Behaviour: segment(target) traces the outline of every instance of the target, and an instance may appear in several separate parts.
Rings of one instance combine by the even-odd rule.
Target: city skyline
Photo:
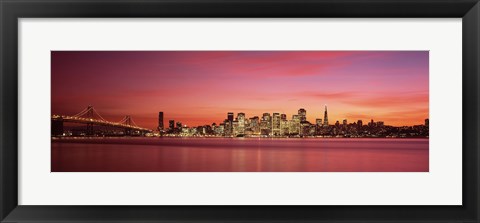
[[[165,119],[164,112],[158,112],[157,127],[151,130],[168,129],[168,121],[173,120],[176,122],[174,123],[181,122],[183,127],[195,127],[208,125],[217,124],[217,125],[221,123],[229,117],[229,114],[232,114],[233,120],[237,119],[238,114],[243,114],[246,119],[254,117],[262,117],[263,114],[269,114],[273,116],[273,114],[285,115],[287,120],[293,119],[293,116],[298,115],[298,113],[290,116],[290,119],[287,114],[278,112],[264,112],[260,114],[248,115],[244,112],[237,112],[232,111],[228,112],[225,112],[227,118],[223,120],[219,120],[208,123],[204,123],[199,125],[188,125],[180,120],[178,119]],[[362,121],[363,123],[367,123],[371,121],[371,120],[385,122],[381,119],[373,117],[369,119],[365,119],[351,120],[347,119],[337,120],[333,120],[329,118],[325,119],[327,111],[323,111],[322,116],[314,117],[310,117],[306,113],[305,121],[315,124],[318,119],[322,120],[323,125],[333,125],[337,122],[342,122],[346,120],[352,122],[348,122],[348,124],[352,124],[358,121]],[[395,127],[402,127],[420,125],[425,125],[425,121],[430,119],[426,116],[422,122],[411,125],[399,125],[401,126],[389,125]],[[162,118],[163,122],[160,121]],[[299,108],[306,110],[304,108]],[[386,125],[389,123],[385,123]]]
[[[132,115],[139,126],[154,129],[158,127],[158,111],[164,111],[164,120],[180,120],[189,127],[217,123],[224,119],[226,112],[236,111],[243,112],[249,116],[261,116],[263,112],[286,114],[290,119],[300,107],[307,110],[307,121],[314,123],[316,118],[323,118],[323,105],[329,105],[329,119],[331,124],[338,120],[381,120],[393,126],[410,126],[422,124],[428,116],[428,51],[96,51],[52,51],[52,114],[74,114],[86,104],[94,104],[107,120],[119,120],[126,115]]]
[[[228,112],[224,121],[197,126],[189,126],[185,125],[179,120],[167,120],[167,125],[165,125],[164,112],[158,112],[158,125],[157,129],[158,133],[153,135],[164,136],[201,137],[206,136],[239,137],[352,137],[356,138],[373,137],[389,137],[393,138],[402,137],[429,137],[429,118],[425,119],[423,124],[419,125],[398,127],[388,125],[384,121],[371,119],[364,122],[361,120],[350,122],[346,119],[341,122],[337,119],[334,124],[329,122],[327,105],[326,104],[323,118],[316,118],[314,123],[307,121],[307,110],[303,108],[299,108],[297,114],[288,119],[286,114],[276,113],[264,113],[260,116],[255,115],[250,117],[242,112],[236,113],[236,118],[234,112]]]
[[[52,115],[52,137],[71,136],[165,136],[198,137],[327,137],[379,138],[408,138],[429,137],[429,118],[425,119],[423,124],[419,125],[395,127],[380,120],[372,120],[368,121],[358,120],[351,122],[345,119],[341,122],[337,119],[334,124],[329,122],[328,111],[326,104],[323,118],[316,118],[314,123],[307,121],[307,109],[299,108],[297,114],[288,119],[286,114],[265,112],[260,116],[248,116],[242,112],[237,112],[235,117],[235,112],[228,112],[226,117],[223,121],[196,126],[188,126],[183,124],[181,120],[169,120],[165,126],[164,112],[158,112],[158,126],[156,130],[149,130],[137,125],[131,116],[126,116],[119,122],[106,121],[95,108],[91,105],[74,116],[62,115]],[[76,124],[76,126],[69,125],[65,127],[65,123]]]

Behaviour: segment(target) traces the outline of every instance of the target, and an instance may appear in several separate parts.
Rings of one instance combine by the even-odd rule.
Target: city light
[[[307,112],[304,108],[300,108],[297,115],[293,115],[289,121],[286,117],[286,114],[274,113],[263,113],[262,117],[254,116],[249,118],[242,112],[237,113],[236,119],[233,112],[228,112],[226,119],[217,124],[215,123],[192,127],[188,127],[185,125],[174,125],[175,120],[169,120],[169,128],[163,128],[163,112],[159,112],[159,123],[157,135],[161,136],[184,137],[287,137],[323,137],[327,138],[331,137],[370,138],[378,137],[385,138],[429,138],[429,120],[425,119],[425,125],[404,126],[400,127],[385,125],[384,121],[378,121],[370,120],[365,126],[362,119],[349,124],[346,118],[342,122],[336,121],[334,125],[329,125],[327,107],[325,104],[325,108],[323,120],[318,118],[315,123],[310,123],[307,119]]]

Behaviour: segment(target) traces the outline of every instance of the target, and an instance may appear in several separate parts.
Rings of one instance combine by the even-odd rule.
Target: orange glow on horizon
[[[245,113],[247,118],[275,112],[286,114],[289,121],[300,108],[307,109],[307,120],[314,124],[316,118],[323,119],[325,103],[328,105],[329,125],[347,119],[349,124],[361,119],[365,125],[372,119],[376,121],[384,121],[385,125],[398,126],[422,125],[429,116],[429,51],[96,51],[52,51],[52,114],[74,115],[89,105],[93,105],[104,118],[110,121],[117,121],[129,114],[139,126],[156,129],[158,122],[158,112],[164,111],[164,126],[168,128],[168,120],[173,119],[189,126],[218,124],[227,118],[227,112]]]

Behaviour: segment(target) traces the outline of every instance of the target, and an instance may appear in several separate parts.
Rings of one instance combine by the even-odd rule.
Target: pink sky
[[[365,123],[372,119],[396,126],[423,124],[429,113],[429,51],[52,51],[52,114],[74,115],[91,104],[108,121],[118,121],[129,114],[138,125],[153,129],[158,125],[158,112],[163,110],[166,127],[170,118],[190,126],[219,123],[226,118],[228,112],[245,112],[247,117],[260,116],[265,112],[287,113],[287,120],[301,108],[307,109],[307,120],[314,123],[316,118],[323,118],[324,104],[328,106],[330,124],[347,119],[349,123],[361,119]]]

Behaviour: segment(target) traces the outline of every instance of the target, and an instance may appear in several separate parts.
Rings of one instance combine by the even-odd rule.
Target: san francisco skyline
[[[126,115],[132,115],[139,126],[155,129],[158,124],[157,115],[159,111],[165,112],[165,120],[182,120],[183,125],[194,126],[209,124],[224,120],[226,112],[243,112],[250,116],[260,115],[264,112],[276,112],[283,113],[290,117],[296,113],[299,106],[308,110],[307,121],[314,123],[316,118],[322,118],[325,104],[329,106],[329,119],[333,122],[337,120],[381,120],[393,126],[415,125],[422,124],[428,116],[428,51],[52,51],[52,114],[75,114],[85,106],[92,104],[102,112],[103,117],[109,120],[119,120]]]

